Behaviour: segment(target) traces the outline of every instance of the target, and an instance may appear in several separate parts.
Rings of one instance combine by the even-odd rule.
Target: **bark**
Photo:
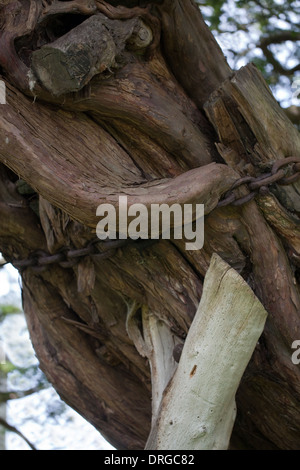
[[[7,103],[0,108],[0,251],[14,263],[42,251],[54,254],[66,248],[81,249],[94,240],[97,221],[96,212],[99,203],[109,203],[117,207],[119,195],[128,195],[128,204],[201,203],[205,205],[205,244],[201,251],[185,251],[185,240],[161,240],[151,244],[140,242],[121,244],[110,257],[98,256],[110,246],[98,241],[94,254],[71,265],[52,264],[46,270],[29,268],[22,271],[24,306],[33,343],[43,369],[62,397],[92,423],[118,448],[144,449],[151,426],[151,394],[159,400],[175,367],[170,354],[164,355],[162,344],[175,345],[184,343],[201,299],[203,281],[215,252],[242,276],[262,303],[268,314],[265,328],[237,391],[237,420],[232,434],[231,449],[299,449],[300,414],[299,370],[291,361],[291,345],[299,336],[299,182],[284,186],[275,183],[246,205],[221,207],[218,203],[238,178],[268,173],[277,160],[300,155],[300,140],[292,124],[275,101],[260,74],[252,65],[233,74],[192,0],[143,2],[146,7],[142,9],[137,1],[10,1],[0,9],[0,67],[7,90]],[[168,370],[165,381],[151,385],[154,370]],[[237,197],[248,195],[250,191],[245,185],[235,190]],[[153,344],[153,331],[158,331],[162,340]],[[291,165],[285,168],[288,177],[292,169]]]

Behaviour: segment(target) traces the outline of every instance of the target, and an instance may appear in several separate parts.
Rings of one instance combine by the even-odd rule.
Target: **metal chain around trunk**
[[[94,238],[85,248],[73,249],[64,247],[55,254],[51,254],[42,250],[37,250],[31,253],[26,259],[16,260],[17,259],[12,260],[8,259],[7,262],[13,264],[13,266],[21,272],[28,268],[37,273],[43,273],[50,265],[58,265],[64,268],[70,268],[74,266],[84,257],[89,256],[95,261],[98,261],[110,258],[116,254],[118,248],[121,248],[130,244],[134,244],[137,249],[141,250],[150,245],[157,242],[157,240],[116,240],[102,241],[98,238]]]
[[[254,199],[259,194],[264,194],[269,186],[273,184],[286,185],[292,184],[300,179],[300,158],[290,157],[275,162],[272,168],[271,172],[255,177],[246,176],[241,178],[235,182],[230,190],[225,194],[225,198],[219,202],[218,207],[224,207],[229,205],[240,206]],[[243,185],[247,185],[250,191],[249,194],[241,198],[238,197],[234,190]]]
[[[136,241],[130,240],[117,240],[101,241],[96,237],[85,247],[77,249],[64,247],[55,254],[51,254],[42,250],[33,251],[28,258],[20,260],[6,260],[11,263],[20,271],[30,268],[37,273],[45,271],[48,266],[57,264],[64,268],[69,268],[74,266],[84,257],[89,256],[96,261],[110,258],[116,254],[117,249],[132,243],[139,249],[143,248],[157,242],[159,240],[140,240]],[[300,179],[300,158],[291,157],[276,161],[273,166],[271,172],[257,177],[242,177],[235,182],[229,192],[226,193],[224,199],[220,201],[217,207],[224,207],[229,205],[240,206],[252,200],[258,194],[263,194],[271,184],[289,185]],[[238,197],[235,190],[244,184],[251,190],[249,194],[241,198]]]

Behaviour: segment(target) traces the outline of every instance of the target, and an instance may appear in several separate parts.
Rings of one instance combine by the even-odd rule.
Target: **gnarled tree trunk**
[[[24,307],[33,343],[42,368],[62,397],[107,437],[116,448],[143,449],[151,426],[151,375],[147,355],[139,354],[139,332],[150,318],[170,348],[184,343],[202,296],[203,281],[215,252],[245,279],[268,313],[265,328],[240,384],[237,395],[237,417],[231,440],[232,449],[298,449],[300,442],[300,372],[291,360],[293,340],[300,339],[299,242],[300,185],[296,178],[289,176],[299,173],[300,139],[292,124],[278,106],[258,71],[251,64],[234,74],[192,0],[120,1],[11,0],[0,8],[0,65],[7,92],[7,104],[0,107],[0,250],[22,273]],[[110,203],[117,208],[119,195],[128,196],[128,204],[199,203],[205,206],[205,245],[200,251],[185,251],[185,240],[160,240],[152,244],[141,242],[94,242],[97,221],[96,210],[101,203]],[[247,177],[229,200],[226,194],[241,177]],[[169,358],[171,364],[165,377],[171,378],[176,366]],[[256,179],[261,175],[272,176],[262,184]]]

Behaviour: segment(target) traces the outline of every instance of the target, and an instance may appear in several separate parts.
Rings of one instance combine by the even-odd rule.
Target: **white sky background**
[[[19,305],[20,301],[19,299],[20,297],[18,285],[18,278],[17,271],[10,265],[5,266],[5,268],[1,269],[0,270],[0,297],[1,303],[3,303],[2,301],[4,297],[5,297],[12,291],[16,293],[15,298],[18,302],[17,305]],[[1,253],[0,256],[1,258]]]

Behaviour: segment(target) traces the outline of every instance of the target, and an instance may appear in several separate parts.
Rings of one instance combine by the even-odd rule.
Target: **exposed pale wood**
[[[145,306],[142,307],[141,318],[136,318],[136,313],[139,307],[134,303],[129,310],[127,316],[127,330],[130,337],[141,355],[149,360],[151,372],[152,394],[152,424],[156,422],[163,394],[177,367],[173,354],[174,349],[177,345],[182,343],[176,335],[170,331],[170,328]],[[141,321],[142,331],[138,325],[138,321]]]
[[[179,340],[174,333],[172,333],[167,325],[162,321],[158,319],[150,312],[144,310],[143,315],[143,331],[145,336],[145,340],[151,350],[151,354],[149,358],[151,369],[152,395],[152,423],[156,422],[163,394],[177,367],[176,363],[173,356],[173,351],[177,344],[181,344]]]
[[[213,255],[204,283],[203,295],[197,312],[188,334],[177,370],[169,386],[166,390],[162,401],[158,420],[151,432],[146,448],[162,450],[223,450],[228,448],[235,417],[235,395],[245,369],[252,355],[257,342],[263,330],[267,315],[265,309],[243,279],[217,255]]]

